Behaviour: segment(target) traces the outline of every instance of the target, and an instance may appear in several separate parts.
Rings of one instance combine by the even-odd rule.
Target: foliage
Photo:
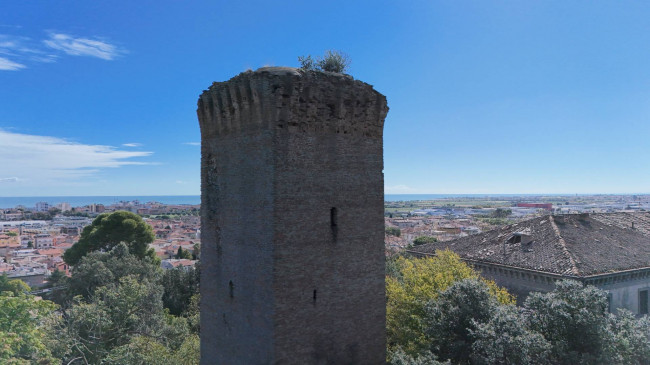
[[[638,320],[629,310],[619,309],[616,316],[610,316],[611,328],[614,337],[613,344],[617,359],[620,364],[646,364],[650,356],[650,318],[645,316]]]
[[[6,292],[10,292],[15,296],[29,292],[31,289],[26,283],[21,280],[17,279],[9,279],[5,273],[0,276],[0,293]]]
[[[147,257],[140,259],[123,243],[119,243],[108,252],[92,252],[82,258],[73,269],[71,278],[62,280],[68,286],[61,311],[48,318],[46,343],[56,357],[67,363],[166,364],[197,364],[199,355],[198,344],[199,317],[198,304],[198,269],[193,269],[188,272],[181,270],[173,270],[164,273],[157,262]],[[162,298],[165,298],[170,308],[166,308]]]
[[[192,256],[192,260],[200,260],[200,243],[195,243],[193,246]]]
[[[431,243],[438,242],[437,238],[436,237],[428,236],[419,236],[413,240],[413,245],[416,246]]]
[[[96,289],[108,285],[115,285],[119,283],[121,279],[128,276],[132,276],[140,280],[147,280],[151,282],[157,282],[161,276],[161,270],[156,261],[148,258],[141,260],[135,255],[131,253],[124,243],[120,243],[109,252],[93,252],[82,258],[79,262],[72,270],[71,278],[67,281],[68,287],[66,296],[63,301],[57,303],[65,307],[72,298],[79,295],[88,300],[94,293]]]
[[[200,359],[200,344],[198,335],[190,335],[185,340],[181,346],[175,351],[165,346],[157,340],[142,336],[135,336],[130,343],[115,349],[108,355],[105,362],[112,364],[154,365],[166,365],[170,364],[187,365],[198,364]]]
[[[164,321],[161,297],[162,293],[162,286],[133,276],[126,276],[121,279],[118,285],[112,284],[98,288],[88,301],[84,300],[81,296],[76,297],[74,305],[64,312],[57,322],[53,323],[51,334],[55,337],[60,344],[59,348],[66,349],[60,355],[66,362],[79,356],[89,363],[98,363],[109,355],[113,349],[129,344],[135,336],[144,336],[156,338],[162,333]]]
[[[8,231],[10,232],[6,232],[5,234],[10,237],[16,237],[18,234],[17,233],[13,231]]]
[[[45,364],[53,364],[58,363],[52,355],[45,343],[45,332],[40,325],[44,317],[55,309],[55,304],[35,297],[23,294],[15,295],[7,290],[0,295],[0,364],[28,364],[32,363]]]
[[[180,315],[187,311],[191,303],[191,298],[199,293],[199,271],[195,268],[187,270],[180,268],[165,270],[162,276],[162,284],[164,288],[164,293],[162,299],[165,308],[167,308],[172,315]]]
[[[491,215],[492,218],[506,218],[510,216],[512,214],[512,210],[510,209],[498,208],[492,212]]]
[[[430,352],[423,353],[416,356],[412,356],[403,351],[401,348],[398,348],[390,353],[389,354],[389,364],[392,365],[449,365],[450,361],[442,362],[437,361],[435,356]]]
[[[385,230],[386,235],[398,237],[402,236],[401,235],[401,231],[399,228],[387,226],[386,225]]]
[[[529,320],[532,329],[542,334],[551,344],[551,362],[559,364],[592,363],[613,363],[614,359],[612,346],[614,338],[609,328],[609,321],[607,297],[605,292],[592,286],[583,287],[581,283],[574,281],[567,280],[557,283],[554,291],[547,293],[533,293],[525,300],[525,307],[530,311]]]
[[[487,322],[492,316],[499,304],[496,299],[490,292],[489,287],[483,282],[475,278],[470,278],[455,282],[434,300],[430,301],[426,308],[427,335],[431,340],[431,348],[441,359],[450,359],[454,364],[467,363],[471,352],[473,341],[471,331],[474,324]]]
[[[53,216],[48,212],[35,212],[31,214],[31,219],[36,220],[52,220],[53,218]]]
[[[320,71],[339,73],[344,73],[348,70],[350,63],[350,59],[345,53],[334,50],[326,50],[324,57],[317,57],[315,60],[311,55],[305,56],[299,56],[297,60],[301,63],[301,68],[305,70]]]
[[[524,365],[531,364],[548,364],[550,345],[542,335],[529,329],[526,316],[519,307],[512,306],[497,306],[489,321],[479,322],[475,321],[470,328],[470,332],[473,342],[471,347],[473,364],[489,365],[494,364],[519,364]]]
[[[62,212],[62,215],[68,217],[72,216],[79,217],[89,217],[89,215],[88,213],[80,212],[76,212],[74,209],[76,208],[72,208],[72,210],[70,210]]]
[[[479,275],[466,264],[461,261],[458,255],[448,250],[436,251],[436,256],[424,258],[412,258],[398,257],[393,264],[398,275],[386,277],[387,303],[387,331],[389,351],[399,346],[408,354],[415,355],[429,348],[432,339],[426,332],[426,307],[428,302],[437,298],[439,294],[458,281],[471,278],[478,279]],[[498,287],[492,282],[485,281],[489,288],[491,295],[499,302],[505,304],[514,304],[514,297],[504,289]]]
[[[155,237],[151,226],[144,222],[141,217],[133,213],[125,211],[117,211],[109,214],[105,213],[98,215],[91,225],[85,227],[82,232],[79,241],[64,253],[64,260],[71,265],[76,265],[84,256],[93,251],[108,251],[120,243],[125,243],[128,247],[130,252],[140,258],[149,257],[155,258],[154,250],[147,247],[149,243],[153,242]]]
[[[179,247],[176,254],[176,258],[179,259],[192,259],[192,255],[188,250],[184,250],[180,245]]]

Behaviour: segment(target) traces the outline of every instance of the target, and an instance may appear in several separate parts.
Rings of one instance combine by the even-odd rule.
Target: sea
[[[153,202],[157,202],[170,205],[193,205],[200,204],[200,195],[164,195],[162,196],[50,196],[28,197],[0,197],[0,208],[13,208],[19,205],[29,208],[34,207],[37,202],[46,202],[51,206],[55,206],[60,203],[68,203],[73,207],[78,207],[93,204],[97,204],[110,205],[121,202],[139,201],[140,203]]]
[[[35,206],[36,202],[46,202],[52,206],[64,202],[68,203],[73,207],[85,206],[92,204],[97,204],[110,205],[121,202],[138,201],[141,203],[152,202],[157,202],[170,205],[193,205],[200,204],[200,195],[172,195],[150,196],[126,196],[51,196],[29,197],[0,197],[0,208],[13,208],[20,205],[30,208]],[[516,197],[537,196],[560,196],[563,194],[385,194],[385,201],[389,202],[404,201],[433,200],[449,198],[476,198]]]

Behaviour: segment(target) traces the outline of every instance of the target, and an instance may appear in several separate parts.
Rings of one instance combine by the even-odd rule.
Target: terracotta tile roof
[[[437,249],[449,248],[465,259],[511,266],[563,275],[586,276],[646,267],[650,267],[650,211],[639,213],[614,213],[543,216],[475,235],[464,237],[450,241],[433,243],[415,247],[411,251],[425,253],[433,253]]]

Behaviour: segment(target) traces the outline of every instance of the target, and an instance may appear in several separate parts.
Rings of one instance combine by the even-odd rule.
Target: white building
[[[53,247],[53,241],[54,241],[52,236],[45,234],[40,234],[35,236],[35,241],[34,248],[38,249],[45,248],[49,248]]]
[[[49,211],[49,204],[46,202],[37,202],[35,205],[35,211],[40,212],[45,212]]]

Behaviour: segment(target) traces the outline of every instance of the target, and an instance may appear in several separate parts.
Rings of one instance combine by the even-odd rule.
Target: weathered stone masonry
[[[385,314],[383,188],[383,123],[388,110],[385,97],[366,84],[343,75],[274,67],[245,72],[226,82],[214,84],[200,96],[197,110],[202,134],[202,208],[201,347],[202,364],[346,364],[379,364],[385,362]]]

